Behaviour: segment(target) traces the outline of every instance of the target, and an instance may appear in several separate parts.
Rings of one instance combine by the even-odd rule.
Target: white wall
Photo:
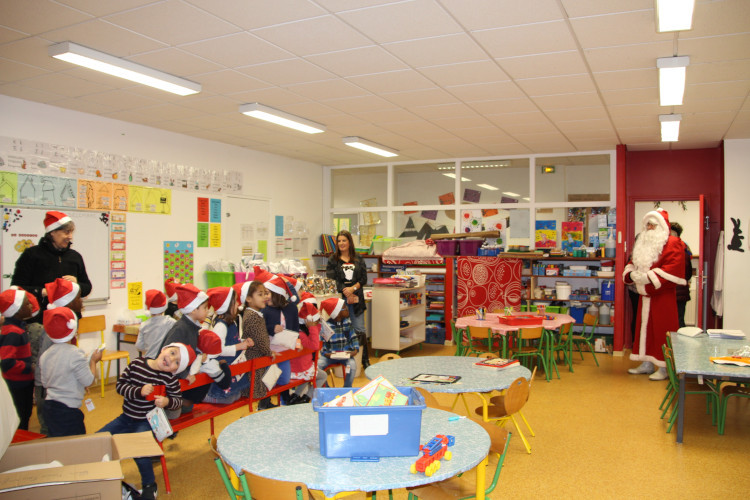
[[[280,215],[307,223],[310,235],[308,252],[317,247],[322,229],[322,169],[319,165],[125,122],[8,97],[0,95],[0,135],[84,148],[147,159],[170,162],[204,168],[220,168],[243,172],[243,195],[271,198],[271,216]],[[127,265],[129,269],[139,270],[143,259],[158,263],[149,265],[147,275],[128,272],[127,281],[142,281],[144,288],[163,288],[160,263],[163,256],[158,252],[145,255],[138,252],[138,245],[129,245],[127,251]],[[194,228],[196,224],[196,208],[190,193],[174,190],[173,220],[182,219],[186,226]],[[127,306],[126,292],[112,289],[108,306],[90,306],[85,315],[106,314],[109,326]],[[195,274],[202,277],[206,262],[234,253],[225,248],[219,249],[195,248]],[[154,220],[171,227],[163,228],[153,227],[160,233],[152,235],[158,240],[173,239],[172,221],[166,223],[154,214]],[[273,249],[273,221],[269,220],[269,250]],[[128,228],[128,232],[143,233],[142,228]],[[114,347],[114,337],[108,340],[109,347]],[[196,280],[199,285],[205,281]],[[188,234],[196,234],[193,229]],[[134,221],[143,218],[133,217]]]
[[[747,334],[750,329],[750,308],[748,308],[748,279],[750,275],[750,199],[748,195],[748,186],[750,186],[750,139],[725,140],[724,145],[725,234],[724,249],[724,327],[730,329],[743,329]],[[733,234],[731,218],[740,219],[743,238],[742,243],[743,252],[726,250],[726,246],[730,244]]]

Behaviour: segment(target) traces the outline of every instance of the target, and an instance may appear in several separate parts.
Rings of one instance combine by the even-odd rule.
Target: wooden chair
[[[477,356],[479,358],[494,359],[500,357],[496,354],[491,352],[486,352],[488,353],[483,353]]]
[[[395,353],[388,353],[383,355],[383,356],[379,358],[379,362],[381,361],[385,361],[395,359],[401,359],[401,356]]]
[[[313,497],[305,484],[297,482],[290,482],[265,478],[243,470],[243,474],[247,479],[248,486],[252,500],[266,500],[289,499],[304,500],[313,499]]]
[[[345,366],[347,365],[341,364],[331,364],[326,367],[324,371],[326,372],[327,376],[326,382],[329,387],[336,387],[335,380],[336,376],[334,372],[335,368],[338,367],[341,369],[342,387],[344,382],[346,373],[345,372]]]
[[[524,377],[518,377],[509,387],[499,400],[494,398],[499,404],[484,405],[475,409],[475,413],[481,417],[484,422],[496,422],[497,425],[501,425],[511,419],[516,429],[524,444],[528,453],[531,453],[531,447],[520,428],[514,414],[519,413],[528,400],[530,392],[529,383]]]
[[[462,474],[444,481],[411,488],[408,488],[409,498],[417,497],[422,500],[441,499],[467,499],[476,497],[476,481],[465,480]],[[496,487],[507,453],[512,434],[505,429],[486,422],[476,422],[484,427],[491,439],[490,450],[490,455],[496,455],[497,462],[491,483],[485,490],[485,495],[489,495]]]
[[[214,461],[219,472],[230,500],[237,500],[237,497],[241,497],[247,500],[252,500],[245,475],[244,473],[236,476],[234,472],[224,461],[220,454],[218,453],[216,444],[217,440],[216,436],[212,436],[209,440],[210,447],[214,457]],[[238,490],[232,483],[230,477],[237,477],[240,483],[242,488]]]
[[[553,331],[549,331],[548,337],[550,340],[550,363],[555,363],[555,370],[557,371],[556,363],[560,353],[563,353],[563,359],[567,364],[571,373],[574,372],[572,362],[572,338],[571,333],[572,327],[572,323],[568,323],[561,326],[557,332]]]
[[[584,359],[583,355],[582,344],[585,344],[589,349],[592,354],[597,366],[599,365],[593,346],[593,338],[594,332],[598,324],[598,318],[592,315],[586,314],[585,313],[583,322],[584,324],[580,335],[572,335],[570,340],[578,349],[582,360]],[[587,334],[587,327],[589,328]]]
[[[707,413],[711,414],[712,425],[717,425],[717,421],[721,420],[719,395],[714,387],[710,383],[702,384],[692,381],[686,382],[684,395],[705,395],[707,399],[706,403],[707,407]],[[674,395],[665,409],[668,409],[672,401],[679,390],[679,383],[675,369],[673,352],[671,348],[663,344],[662,348],[664,355],[669,382],[673,387]],[[678,414],[678,405],[675,404],[670,415],[668,420],[669,424],[666,432],[670,433]],[[724,430],[719,422],[718,426],[719,435]]]
[[[470,325],[467,330],[468,336],[468,346],[469,350],[468,354],[480,354],[484,352],[491,352],[494,344],[497,343],[498,347],[498,351],[501,347],[500,345],[501,339],[495,339],[491,328],[485,327],[472,326]]]
[[[421,387],[415,387],[414,389],[420,393],[423,397],[425,401],[427,407],[447,411],[452,411],[452,409],[440,404],[436,397],[432,393]]]
[[[542,326],[529,328],[521,328],[515,333],[516,343],[517,345],[514,351],[512,358],[523,360],[523,359],[528,358],[536,359],[543,367],[547,381],[549,381],[551,377],[547,362],[548,360],[546,336]]]
[[[452,337],[456,345],[456,349],[455,356],[462,356],[466,354],[466,349],[465,340],[466,336],[465,329],[458,329],[455,324],[455,319],[451,319],[450,323],[452,335]]]
[[[103,350],[100,366],[100,374],[101,396],[103,399],[105,392],[105,385],[106,381],[109,377],[111,362],[121,359],[126,359],[128,364],[130,363],[129,351],[111,351]],[[101,344],[105,344],[105,340],[106,320],[104,315],[84,317],[79,320],[78,327],[78,335],[90,333],[100,332]],[[107,364],[106,376],[105,378],[104,365],[105,361]],[[117,377],[120,377],[118,372]]]
[[[524,414],[521,408],[517,411],[519,415],[525,424],[531,436],[535,438],[535,434]],[[504,399],[505,395],[504,394],[490,398],[490,403],[499,406],[503,407],[505,403],[504,404]],[[528,383],[529,387],[529,393],[527,397],[527,403],[530,396],[530,392],[532,388],[536,373],[537,367],[535,367],[531,375]]]

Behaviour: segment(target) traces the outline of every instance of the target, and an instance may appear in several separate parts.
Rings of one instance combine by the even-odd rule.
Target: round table
[[[430,477],[420,474],[411,474],[409,470],[418,457],[383,457],[377,462],[353,462],[346,458],[325,458],[320,453],[318,430],[318,416],[310,404],[281,407],[254,413],[230,424],[220,434],[217,442],[218,450],[226,462],[239,474],[243,469],[263,477],[286,481],[302,482],[311,489],[320,490],[329,498],[340,492],[353,491],[375,491],[421,485],[447,479],[479,465],[483,472],[490,443],[489,436],[481,426],[469,419],[449,421],[452,413],[430,408],[423,410],[420,438],[420,443],[425,443],[437,434],[450,434],[456,437],[455,445],[451,447],[453,458],[449,461],[443,460],[440,469]]]

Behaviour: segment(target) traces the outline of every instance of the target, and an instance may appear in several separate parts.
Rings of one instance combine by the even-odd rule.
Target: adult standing
[[[337,247],[335,253],[330,258],[327,264],[326,274],[329,279],[335,280],[337,288],[346,302],[350,315],[353,327],[359,338],[359,342],[362,347],[362,365],[364,369],[370,365],[367,344],[367,340],[364,314],[366,309],[363,288],[367,283],[367,270],[363,259],[356,253],[352,235],[347,230],[341,230],[336,237]]]
[[[635,361],[641,361],[641,366],[627,370],[632,374],[650,374],[650,380],[664,380],[667,376],[662,349],[668,331],[675,331],[678,327],[676,292],[677,285],[685,285],[684,245],[679,238],[670,235],[668,213],[662,209],[646,213],[642,221],[642,230],[639,237],[634,244],[632,258],[625,268],[623,274],[624,284],[634,284],[640,296],[640,302],[636,323],[637,327],[635,340],[630,358]]]
[[[679,327],[681,328],[685,326],[685,314],[687,302],[691,300],[689,283],[693,275],[692,262],[692,253],[688,245],[680,238],[683,231],[682,226],[677,222],[670,222],[670,234],[680,239],[684,246],[685,250],[685,273],[684,278],[687,284],[676,286],[676,296],[678,313]]]

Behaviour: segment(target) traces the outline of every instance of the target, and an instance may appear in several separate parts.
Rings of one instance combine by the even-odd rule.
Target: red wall
[[[618,172],[618,215],[626,207],[625,227],[621,227],[618,216],[618,229],[627,237],[627,248],[632,249],[634,231],[640,222],[634,220],[634,205],[635,201],[650,200],[672,201],[685,200],[697,200],[700,194],[704,195],[706,203],[706,213],[709,217],[709,230],[705,244],[704,253],[708,266],[709,300],[713,289],[713,264],[719,234],[722,228],[724,199],[723,186],[723,144],[716,148],[706,149],[650,151],[625,151],[624,165],[618,162],[618,170],[624,167],[625,188],[623,193],[619,184],[622,172]],[[709,303],[707,325],[712,328],[715,324],[715,317]],[[625,323],[624,327],[629,333],[629,324]],[[618,148],[618,157],[622,152],[622,148]],[[622,295],[626,290],[617,290]],[[619,344],[615,338],[615,347]]]

